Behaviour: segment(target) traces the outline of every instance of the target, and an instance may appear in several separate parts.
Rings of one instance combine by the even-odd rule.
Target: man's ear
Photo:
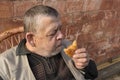
[[[26,33],[26,36],[25,36],[27,43],[31,45],[33,47],[35,47],[34,38],[34,34],[31,32]]]

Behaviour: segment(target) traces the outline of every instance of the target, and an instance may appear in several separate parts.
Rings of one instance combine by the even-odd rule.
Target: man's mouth
[[[61,44],[60,44],[56,47],[61,47],[63,45]]]
[[[62,45],[62,41],[59,41],[57,47],[61,47]]]
[[[62,43],[60,43],[56,46],[59,47],[63,46],[62,45]]]

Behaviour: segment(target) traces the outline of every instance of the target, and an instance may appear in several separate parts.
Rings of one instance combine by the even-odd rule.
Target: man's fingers
[[[89,62],[89,58],[88,53],[87,53],[85,48],[80,48],[82,49],[77,49],[75,52],[75,53],[72,58],[76,67],[76,68],[81,69],[87,66]]]
[[[73,55],[73,58],[87,58],[88,56],[88,54],[86,53],[77,53]]]
[[[85,68],[88,64],[89,63],[75,63],[76,68],[81,69]]]
[[[81,59],[74,59],[74,62],[77,63],[87,63],[89,60],[87,58],[83,58]]]
[[[77,49],[75,52],[75,53],[79,53],[86,52],[86,49],[84,48],[79,48],[81,49]]]

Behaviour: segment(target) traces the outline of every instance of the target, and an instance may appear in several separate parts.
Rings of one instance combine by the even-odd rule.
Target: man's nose
[[[61,33],[61,29],[60,31],[59,29],[57,39],[63,39],[63,36],[64,38],[62,31]]]

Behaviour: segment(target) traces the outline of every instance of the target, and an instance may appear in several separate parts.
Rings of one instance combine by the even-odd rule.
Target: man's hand
[[[79,48],[81,49],[77,49],[75,52],[75,53],[72,58],[75,66],[77,69],[81,69],[85,68],[88,64],[89,62],[89,58],[87,52],[86,54],[86,49],[84,48]]]

